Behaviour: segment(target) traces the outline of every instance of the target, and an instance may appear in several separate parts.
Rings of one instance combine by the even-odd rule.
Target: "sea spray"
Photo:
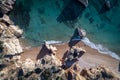
[[[81,40],[87,45],[94,49],[98,50],[98,52],[105,54],[107,54],[111,56],[116,59],[120,60],[120,57],[115,53],[109,50],[105,47],[100,44],[94,44],[93,42],[89,42],[91,41],[86,37]]]

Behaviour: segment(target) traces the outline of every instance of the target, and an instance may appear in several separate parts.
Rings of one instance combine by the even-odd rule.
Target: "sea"
[[[105,1],[107,0],[88,0],[88,6],[86,7],[77,0],[16,0],[16,4],[14,5],[14,9],[11,11],[9,15],[10,17],[16,25],[17,25],[22,29],[24,30],[23,38],[28,41],[27,42],[27,43],[32,46],[39,46],[45,41],[54,42],[52,43],[59,42],[65,42],[69,41],[74,32],[75,28],[77,27],[81,28],[85,30],[87,35],[86,36],[82,41],[86,44],[104,54],[108,54],[115,58],[120,60],[120,0],[109,0],[111,5],[110,9],[107,8],[105,4]]]

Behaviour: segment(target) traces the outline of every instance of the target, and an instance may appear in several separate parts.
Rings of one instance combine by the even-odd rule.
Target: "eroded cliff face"
[[[21,30],[17,25],[16,27],[12,21],[11,21],[7,15],[5,15],[1,18],[0,19],[0,40],[2,43],[1,44],[3,48],[2,51],[3,54],[12,55],[19,54],[23,52],[22,48],[19,41],[19,36],[20,38],[23,32],[23,30]]]

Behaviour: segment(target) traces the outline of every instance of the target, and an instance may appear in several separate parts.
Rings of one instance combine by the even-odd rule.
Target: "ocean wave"
[[[111,56],[116,59],[120,60],[120,57],[115,53],[109,50],[105,47],[100,44],[94,44],[93,42],[89,42],[91,41],[86,37],[85,38],[81,40],[87,45],[94,49],[98,50],[98,52],[105,54],[107,54]]]
[[[59,44],[64,42],[61,41],[57,41],[53,40],[47,41],[45,40],[43,41],[47,43],[45,44]]]

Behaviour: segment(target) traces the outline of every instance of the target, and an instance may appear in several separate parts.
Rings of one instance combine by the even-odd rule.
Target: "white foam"
[[[47,40],[43,41],[47,43],[45,44],[59,44],[64,42],[61,41],[54,41],[56,40],[45,41]]]
[[[94,44],[93,42],[89,42],[91,41],[86,37],[81,40],[87,45],[94,49],[98,50],[98,52],[105,54],[107,54],[113,57],[114,58],[118,59],[119,61],[120,59],[120,57],[115,53],[109,50],[105,47],[100,44]]]

